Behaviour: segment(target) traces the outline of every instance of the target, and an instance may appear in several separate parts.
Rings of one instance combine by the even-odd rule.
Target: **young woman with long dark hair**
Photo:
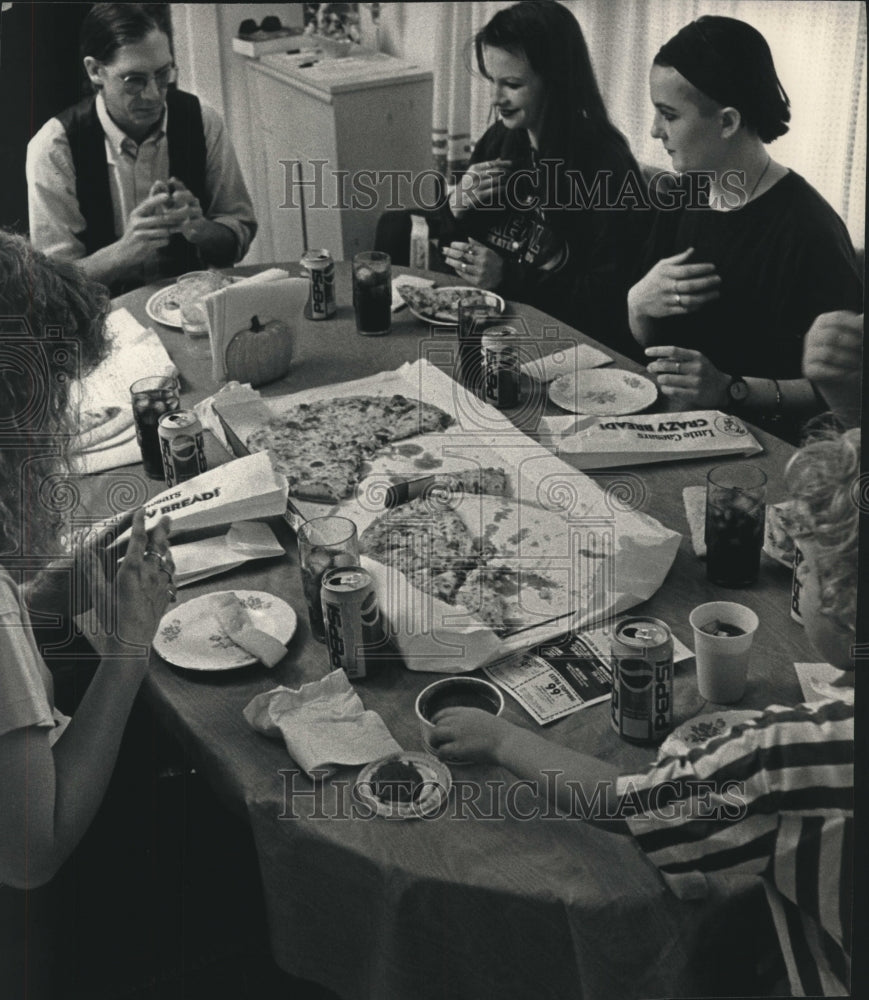
[[[451,192],[450,207],[457,232],[444,251],[447,263],[471,283],[532,305],[619,349],[637,352],[626,333],[625,294],[650,219],[642,176],[626,140],[611,122],[602,99],[583,34],[575,15],[554,0],[526,0],[496,13],[473,40],[477,68],[492,84],[492,103],[498,119],[475,144],[469,168]]]

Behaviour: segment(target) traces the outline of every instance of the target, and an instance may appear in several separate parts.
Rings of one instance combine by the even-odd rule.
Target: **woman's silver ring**
[[[677,374],[681,374],[681,363],[677,361],[676,363],[675,361],[675,373]]]
[[[162,572],[166,574],[170,581],[170,585],[172,584],[173,572],[169,565],[165,554],[150,548],[144,551],[143,558],[153,556],[158,562],[158,569]]]
[[[170,581],[168,588],[168,599],[169,603],[173,603],[177,601],[177,590],[174,584]]]
[[[461,265],[461,267],[463,271],[467,271],[468,266],[466,262],[463,261]]]
[[[675,298],[677,307],[681,308],[682,306],[682,302],[681,295],[677,292],[676,291]]]

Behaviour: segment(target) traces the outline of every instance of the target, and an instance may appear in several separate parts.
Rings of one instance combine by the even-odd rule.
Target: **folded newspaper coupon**
[[[749,456],[762,452],[762,447],[741,420],[734,416],[714,410],[674,413],[644,414],[616,417],[584,417],[560,433],[550,434],[544,444],[554,450],[557,455],[571,455],[571,464],[582,469],[594,469],[686,459],[695,459],[733,455]]]

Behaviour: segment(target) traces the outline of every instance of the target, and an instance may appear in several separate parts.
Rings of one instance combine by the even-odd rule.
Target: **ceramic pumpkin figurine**
[[[226,350],[226,362],[227,378],[256,387],[283,377],[288,372],[292,355],[292,341],[289,326],[281,320],[271,320],[263,324],[255,314],[251,319],[249,328],[242,330],[233,337]]]

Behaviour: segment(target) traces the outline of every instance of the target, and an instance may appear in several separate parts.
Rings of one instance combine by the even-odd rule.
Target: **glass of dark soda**
[[[324,516],[308,520],[299,527],[297,534],[300,568],[303,591],[308,608],[310,625],[314,638],[321,642],[326,643],[326,633],[322,610],[321,593],[322,577],[327,570],[337,567],[354,566],[359,564],[359,553],[357,529],[353,521],[339,516]]]
[[[705,535],[707,550],[707,578],[715,584],[726,587],[744,587],[755,582],[759,574],[760,555],[764,537],[765,509],[767,476],[761,469],[746,462],[714,467],[707,475],[707,489]]]
[[[137,437],[141,452],[144,470],[150,478],[164,479],[164,469],[158,432],[158,421],[163,414],[180,410],[180,388],[177,378],[170,376],[150,376],[138,380],[130,386],[134,419]]]
[[[391,260],[389,254],[378,251],[368,251],[355,254],[352,264],[353,274],[353,299],[357,329],[360,334],[372,336],[385,334],[389,331],[391,323],[392,292],[391,285]]]

